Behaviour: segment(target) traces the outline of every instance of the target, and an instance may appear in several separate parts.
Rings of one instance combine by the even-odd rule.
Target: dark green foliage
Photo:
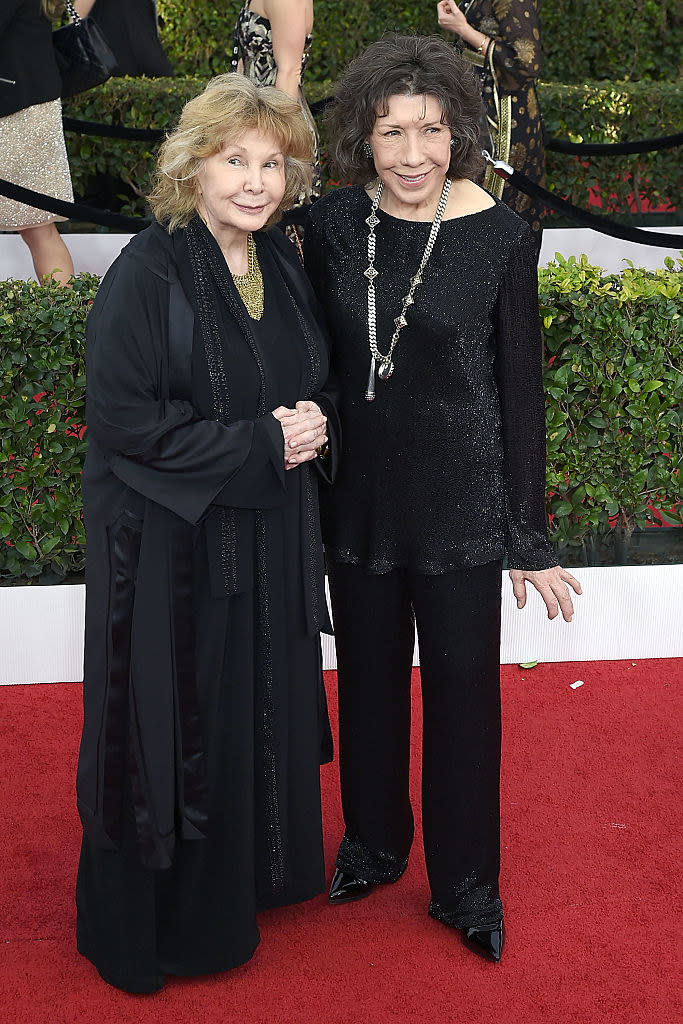
[[[543,76],[546,81],[581,82],[592,79],[626,80],[631,79],[676,80],[681,47],[681,19],[676,16],[677,0],[630,0],[626,4],[609,0],[541,0],[541,18],[544,59]],[[315,0],[315,44],[309,72],[309,80],[335,79],[349,60],[386,30],[423,34],[439,33],[434,2],[422,0],[401,4],[388,0]],[[242,2],[218,3],[214,0],[158,0],[164,46],[179,74],[209,76],[229,70],[235,19]]]
[[[543,76],[545,80],[579,83],[592,79],[604,79],[616,81],[645,79],[674,81],[679,76],[683,26],[679,0],[630,0],[624,3],[613,0],[542,0],[541,20],[544,55]]]
[[[683,386],[680,322],[683,293],[679,274],[672,269],[651,273],[636,269],[607,277],[586,262],[558,258],[558,263],[541,272],[540,297],[549,365],[546,371],[548,455],[547,484],[554,542],[560,547],[581,548],[608,532],[616,519],[619,531],[627,534],[650,519],[649,502],[666,511],[681,500],[680,469]],[[80,276],[71,289],[12,281],[0,283],[0,581],[11,583],[52,582],[83,570],[84,540],[81,516],[80,474],[86,446],[80,430],[84,415],[84,320],[98,283],[96,277]],[[681,513],[667,516],[667,521],[683,524]]]
[[[683,290],[680,272],[683,262],[667,258],[667,268],[653,273],[632,267],[619,275],[605,275],[582,258],[565,260],[557,253],[556,262],[540,272],[540,303],[549,365],[546,371],[548,466],[547,474],[548,510],[553,516],[552,533],[555,543],[575,548],[598,543],[614,527],[628,538],[634,528],[642,528],[653,518],[648,504],[664,511],[681,502],[681,459],[683,455],[683,340],[681,333]],[[675,513],[662,515],[666,522],[683,525],[683,507]]]
[[[39,575],[47,583],[81,571],[84,563],[84,533],[81,515],[80,474],[87,444],[81,435],[85,408],[84,346],[85,319],[99,282],[96,278],[84,275],[75,280],[73,289],[53,284],[41,287],[36,282],[0,281],[0,582],[28,582]]]
[[[595,83],[586,86],[544,85],[538,89],[548,133],[579,141],[622,141],[675,133],[683,121],[683,96],[680,88],[670,83],[634,83],[620,86]],[[589,189],[596,188],[604,195],[603,207],[610,212],[629,213],[628,198],[636,181],[638,196],[656,203],[675,203],[680,192],[680,151],[674,150],[633,157],[600,157],[584,161],[562,154],[548,154],[548,181],[554,190],[581,206],[588,206]],[[185,102],[204,88],[205,79],[114,79],[103,86],[68,101],[64,113],[85,120],[122,123],[131,127],[171,127],[176,121]],[[150,144],[84,136],[67,131],[67,146],[76,195],[83,196],[93,184],[95,175],[110,175],[123,212],[147,214],[144,198],[154,168],[156,148]],[[331,82],[315,83],[308,92],[313,101],[331,93]]]

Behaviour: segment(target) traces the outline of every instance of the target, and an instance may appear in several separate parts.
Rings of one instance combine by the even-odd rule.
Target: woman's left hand
[[[273,414],[281,423],[285,439],[285,466],[288,470],[317,457],[317,449],[327,442],[326,417],[316,403],[311,401],[298,401],[294,410],[283,407],[274,410]]]
[[[578,581],[559,565],[555,567],[539,571],[529,571],[514,569],[509,571],[518,608],[523,608],[526,603],[526,581],[532,584],[537,590],[543,599],[547,608],[548,618],[553,619],[558,615],[558,610],[561,609],[564,620],[570,622],[575,612],[567,583],[578,596],[582,594],[581,586]]]
[[[455,0],[441,0],[437,5],[438,24],[442,28],[460,35],[470,27],[466,17],[458,7]]]

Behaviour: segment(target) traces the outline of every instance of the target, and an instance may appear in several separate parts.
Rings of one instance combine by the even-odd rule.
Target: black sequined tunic
[[[558,564],[548,541],[545,507],[545,426],[535,244],[529,227],[501,201],[480,213],[444,221],[394,355],[395,372],[385,383],[378,379],[374,403],[364,399],[369,367],[366,266],[370,200],[362,187],[352,186],[330,193],[312,207],[305,238],[307,268],[327,315],[333,340],[332,363],[341,396],[343,449],[336,483],[327,492],[323,529],[329,558],[381,574],[402,566],[428,575],[486,563],[507,554],[510,567],[538,570]],[[431,224],[396,219],[380,211],[377,230],[377,333],[379,350],[386,354],[403,298],[421,259]]]

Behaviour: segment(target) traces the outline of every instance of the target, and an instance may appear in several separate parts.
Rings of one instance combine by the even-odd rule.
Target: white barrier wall
[[[575,599],[575,620],[569,624],[559,618],[551,622],[546,617],[545,608],[537,592],[531,592],[525,610],[518,610],[506,572],[503,577],[501,663],[540,662],[568,662],[675,657],[683,656],[683,565],[667,566],[572,569],[585,591],[582,597]],[[0,588],[0,684],[40,683],[78,681],[82,680],[85,587],[71,586]],[[323,636],[324,668],[336,668],[334,638]],[[414,664],[420,664],[417,649]]]
[[[662,268],[666,255],[677,257],[676,249],[646,246],[624,241],[604,235],[590,229],[569,228],[565,229],[549,229],[544,232],[540,261],[540,266],[545,266],[559,252],[565,257],[585,253],[590,262],[610,272],[618,272],[625,268],[624,260],[628,258],[637,266],[652,269]],[[87,271],[102,276],[132,236],[126,234],[90,233],[63,235],[74,261],[76,272]],[[11,278],[30,280],[33,276],[33,269],[27,248],[18,235],[0,235],[0,280]],[[662,233],[681,233],[681,227],[668,226],[651,229]]]

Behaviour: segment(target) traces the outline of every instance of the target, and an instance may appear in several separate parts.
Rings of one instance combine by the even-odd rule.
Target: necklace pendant
[[[375,269],[372,264],[363,272],[367,279],[372,283],[379,273]]]
[[[376,215],[375,211],[373,210],[370,215],[366,218],[365,222],[370,228],[374,228],[380,222],[378,217]]]
[[[372,402],[375,398],[375,376],[376,362],[374,354],[371,358],[367,387],[365,395],[365,399]],[[381,369],[380,374],[381,376]]]
[[[395,322],[396,327],[401,328],[407,325],[407,320],[402,312],[398,317],[394,319],[394,324]]]
[[[388,360],[381,363],[378,373],[379,377],[382,381],[386,381],[390,377],[393,372],[394,368],[392,360]]]

